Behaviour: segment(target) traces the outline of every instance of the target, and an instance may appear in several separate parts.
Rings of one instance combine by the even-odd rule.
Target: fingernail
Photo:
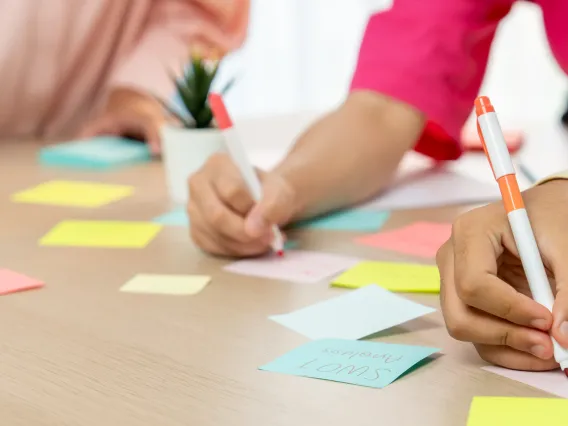
[[[559,329],[561,334],[568,337],[568,321],[563,321],[565,322],[562,322]]]
[[[539,358],[544,358],[545,348],[544,346],[540,345],[535,345],[531,347],[530,350],[531,353]]]
[[[531,326],[534,328],[536,328],[542,330],[547,330],[547,321],[543,319],[536,319],[531,322]]]
[[[266,232],[268,226],[266,222],[262,217],[258,216],[250,216],[246,222],[246,230],[248,234],[254,237],[259,237]]]

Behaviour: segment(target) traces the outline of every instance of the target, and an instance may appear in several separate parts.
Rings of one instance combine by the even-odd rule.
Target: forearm
[[[376,194],[385,187],[398,165],[405,152],[412,148],[422,132],[425,121],[421,113],[409,106],[378,94],[369,92],[356,92],[351,94],[343,106],[323,118],[309,129],[299,140],[286,158],[275,170],[287,180],[296,192],[298,217],[306,217],[358,203]]]

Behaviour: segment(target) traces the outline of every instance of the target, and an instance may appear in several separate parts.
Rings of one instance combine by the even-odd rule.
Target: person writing
[[[320,119],[301,136],[285,159],[270,172],[259,171],[265,197],[258,203],[253,202],[236,168],[226,155],[216,155],[189,180],[190,203],[187,210],[191,221],[191,237],[198,246],[211,254],[236,257],[259,255],[269,250],[272,224],[283,226],[293,220],[319,214],[358,203],[376,195],[387,185],[405,152],[413,149],[436,160],[452,160],[460,157],[459,133],[471,110],[483,78],[492,41],[499,22],[506,16],[515,2],[511,0],[435,0],[427,2],[415,0],[395,0],[390,10],[372,16],[367,25],[349,95],[341,106]],[[552,49],[562,67],[568,72],[568,46],[564,41],[565,18],[568,14],[568,3],[551,0],[539,0]]]
[[[81,136],[113,135],[128,136],[147,141],[155,153],[159,150],[158,129],[164,120],[162,108],[154,96],[166,99],[174,93],[170,72],[181,71],[180,67],[187,59],[190,45],[205,52],[212,49],[222,54],[239,46],[245,37],[247,23],[249,0],[229,0],[221,2],[202,0],[138,0],[132,1],[8,0],[0,3],[0,14],[5,34],[0,43],[2,93],[0,97],[0,139],[60,139]]]

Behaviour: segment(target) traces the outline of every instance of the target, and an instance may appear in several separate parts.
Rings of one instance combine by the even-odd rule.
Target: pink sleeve
[[[222,2],[210,2],[210,0],[154,0],[152,8],[149,14],[150,18],[142,32],[138,44],[113,75],[110,82],[110,87],[127,87],[157,95],[165,99],[172,95],[174,88],[171,79],[171,73],[181,72],[184,63],[188,60],[190,53],[190,46],[199,48],[202,53],[214,51],[216,56],[220,56],[239,47],[244,40],[247,31],[250,0],[229,0]]]
[[[372,90],[402,101],[420,110],[427,118],[427,124],[422,136],[415,146],[415,150],[438,160],[457,159],[461,154],[459,135],[462,127],[472,109],[484,75],[490,48],[498,23],[508,12],[514,0],[393,0],[393,7],[389,10],[370,17],[360,50],[359,59],[350,90]]]

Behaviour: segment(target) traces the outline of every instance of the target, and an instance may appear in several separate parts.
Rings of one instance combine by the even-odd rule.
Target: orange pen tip
[[[480,96],[476,98],[475,102],[475,106],[476,116],[480,117],[479,116],[489,112],[493,112],[495,111],[493,106],[492,106],[491,102],[487,96]]]

